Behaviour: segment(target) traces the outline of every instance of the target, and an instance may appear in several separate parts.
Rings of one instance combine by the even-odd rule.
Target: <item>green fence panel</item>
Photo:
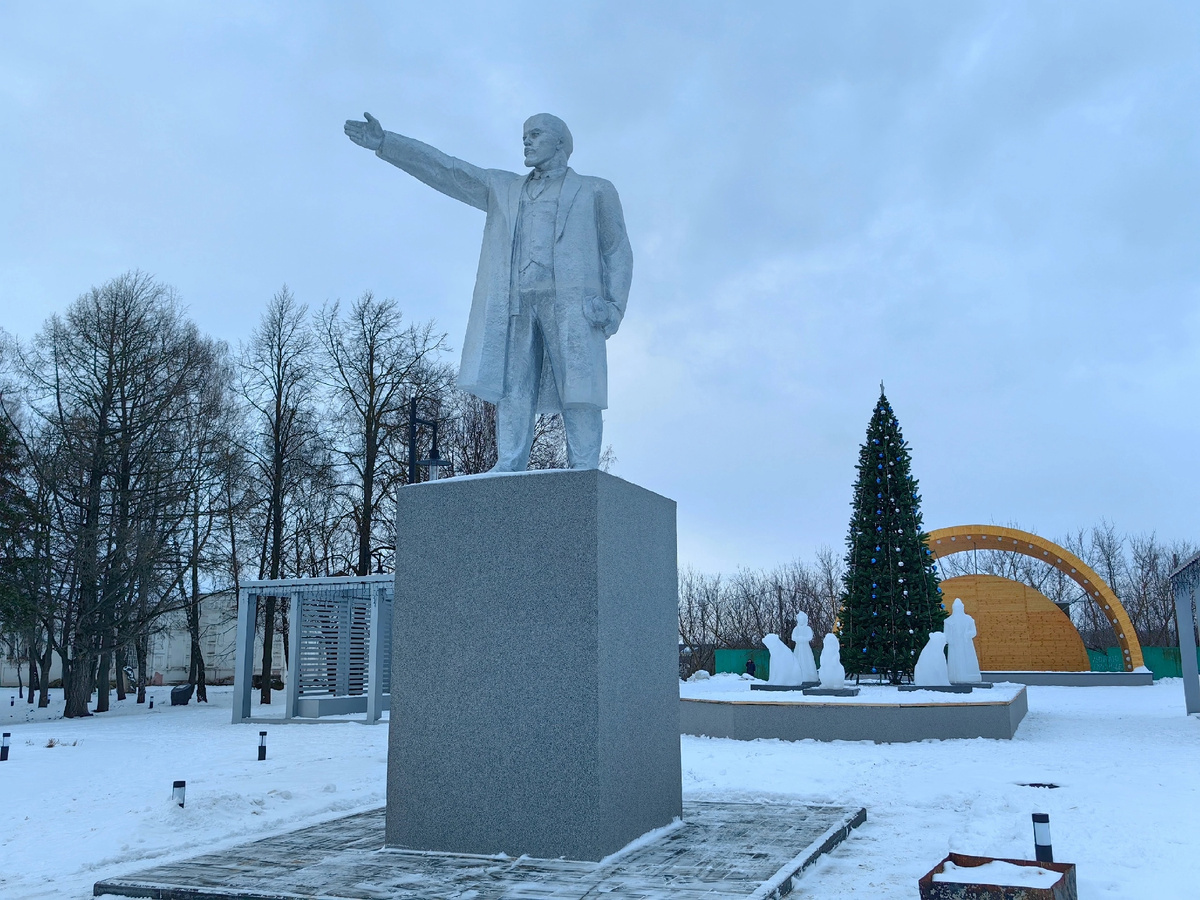
[[[753,658],[756,668],[755,677],[765,680],[769,677],[769,651],[765,649],[716,649],[715,654],[715,673],[727,673],[744,674],[747,659]]]
[[[1182,677],[1181,653],[1179,647],[1142,647],[1145,666],[1150,669],[1155,680],[1166,677]],[[1108,648],[1104,650],[1088,650],[1091,671],[1099,672],[1115,672],[1124,671],[1123,654],[1121,648]],[[1200,665],[1200,648],[1196,654]]]
[[[1105,650],[1088,650],[1090,669],[1094,672],[1120,672],[1125,671],[1123,656],[1121,648],[1109,648]]]

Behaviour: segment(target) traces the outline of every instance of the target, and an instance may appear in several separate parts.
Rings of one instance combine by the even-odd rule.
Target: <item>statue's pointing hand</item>
[[[384,131],[378,120],[369,113],[364,113],[366,121],[347,120],[344,127],[345,134],[355,143],[376,152],[381,146],[384,138]]]

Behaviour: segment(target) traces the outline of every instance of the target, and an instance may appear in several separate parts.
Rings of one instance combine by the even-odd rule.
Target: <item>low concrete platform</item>
[[[897,689],[901,692],[913,692],[926,690],[945,693],[957,693],[968,694],[973,692],[973,685],[965,684],[933,685],[920,685],[910,684],[908,685],[899,685]]]
[[[936,739],[988,738],[1011,739],[1028,710],[1026,689],[1022,686],[1009,696],[994,700],[979,700],[952,702],[787,702],[741,699],[681,699],[681,732],[687,734],[747,740],[766,738],[786,740],[868,740],[877,743],[906,742]]]
[[[166,900],[344,900],[563,900],[601,896],[623,900],[731,900],[736,897],[769,900],[790,893],[800,872],[847,837],[867,816],[862,808],[780,803],[738,803],[691,801],[684,803],[684,822],[637,841],[599,863],[384,849],[384,810],[380,808],[222,851],[96,883],[93,893]]]
[[[819,682],[805,682],[795,685],[788,685],[764,683],[753,682],[750,686],[751,691],[791,691],[815,688],[819,686]]]
[[[984,678],[993,682],[1008,682],[1029,685],[1060,686],[1144,686],[1153,684],[1153,673],[1148,670],[1144,672],[1096,672],[1036,671],[986,671],[982,673]]]

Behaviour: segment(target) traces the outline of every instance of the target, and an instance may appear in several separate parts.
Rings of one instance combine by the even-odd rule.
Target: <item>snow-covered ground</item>
[[[1030,711],[1012,742],[985,739],[881,745],[863,742],[752,742],[686,737],[681,740],[685,791],[689,796],[734,799],[780,796],[867,807],[868,822],[802,878],[793,897],[912,900],[918,879],[951,849],[975,855],[1032,857],[1031,812],[1049,812],[1056,859],[1077,863],[1081,898],[1192,900],[1200,895],[1200,720],[1185,717],[1180,679],[1145,687],[1028,687]],[[8,706],[8,691],[0,692],[0,727],[13,733],[10,760],[0,764],[0,896],[6,900],[84,900],[96,880],[383,804],[387,727],[347,723],[268,726],[268,760],[256,762],[259,725],[229,725],[231,691],[211,688],[209,706],[168,707],[167,689],[158,690],[153,712],[127,701],[110,713],[83,720],[56,719],[62,701],[27,722],[28,706]],[[174,779],[187,780],[187,807],[173,806],[168,796]],[[1022,787],[1019,782],[1058,783],[1057,790]]]

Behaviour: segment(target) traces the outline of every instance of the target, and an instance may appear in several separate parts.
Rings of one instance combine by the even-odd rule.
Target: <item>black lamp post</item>
[[[417,414],[417,398],[410,399],[408,449],[409,453],[408,474],[408,484],[414,484],[418,481],[418,466],[427,466],[430,471],[430,480],[436,480],[438,468],[450,466],[449,460],[440,458],[438,447],[438,423],[436,419],[430,420],[419,418]],[[418,459],[417,440],[417,425],[424,425],[432,429],[432,444],[429,459]]]
[[[266,759],[266,741],[267,731],[260,731],[260,742],[258,748],[258,760],[262,761]]]

